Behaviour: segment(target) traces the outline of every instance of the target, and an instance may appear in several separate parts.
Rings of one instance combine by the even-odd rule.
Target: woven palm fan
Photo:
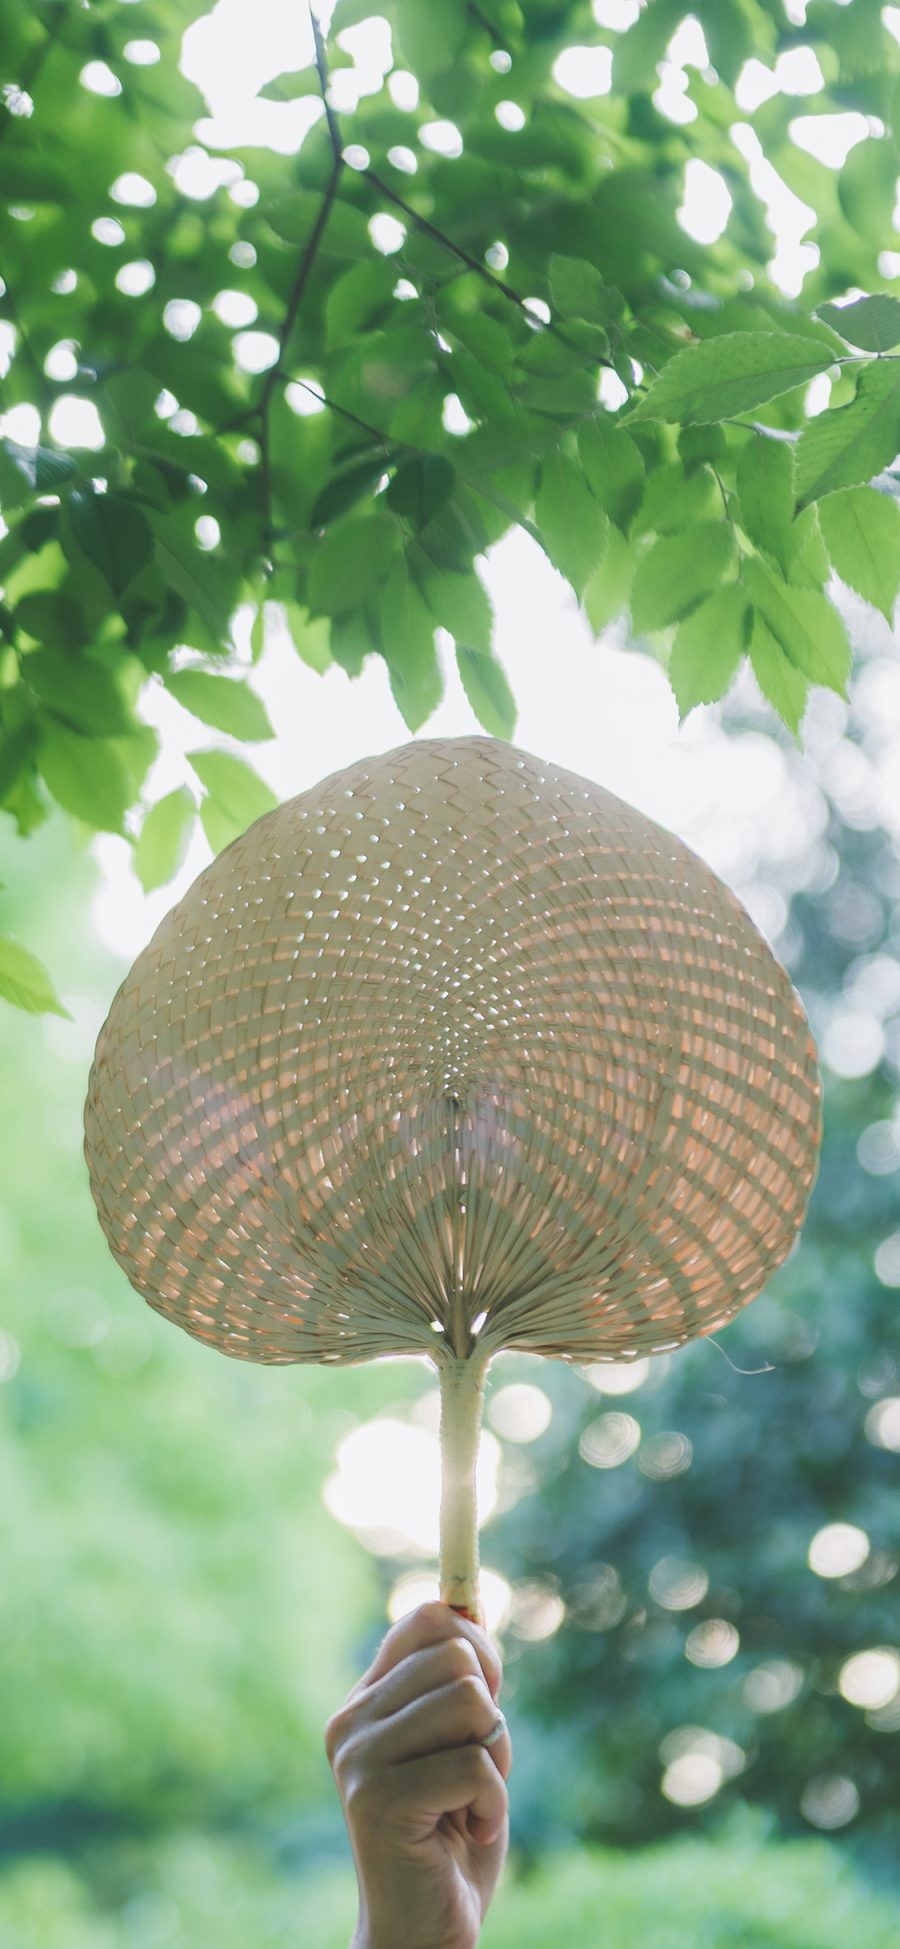
[[[681,841],[599,786],[489,737],[418,740],[339,772],[266,815],[208,865],[158,928],[118,991],[98,1041],[86,1108],[86,1152],[94,1197],[113,1255],[150,1306],[208,1345],[244,1361],[356,1363],[384,1355],[426,1354],[438,1367],[442,1400],[441,1596],[456,1610],[481,1622],[474,1482],[486,1367],[501,1348],[585,1363],[664,1351],[722,1327],[757,1294],[796,1239],[817,1170],[822,1110],[815,1048],[797,992],[737,899]]]

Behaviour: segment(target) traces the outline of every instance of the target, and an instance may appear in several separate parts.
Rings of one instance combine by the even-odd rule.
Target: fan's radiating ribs
[[[117,1260],[148,1303],[198,1338],[241,1360],[348,1362],[476,1342],[486,1354],[506,1345],[581,1360],[666,1349],[721,1326],[757,1293],[795,1241],[817,1170],[822,1105],[814,1045],[797,992],[737,899],[684,844],[602,788],[501,742],[481,737],[420,740],[343,770],[264,817],[206,868],[164,921],[120,988],[98,1042],[86,1109],[86,1150],[97,1209]]]

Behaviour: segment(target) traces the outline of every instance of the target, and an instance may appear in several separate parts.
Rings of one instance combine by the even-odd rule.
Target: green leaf
[[[822,536],[819,519],[819,504],[812,503],[793,519],[789,533],[785,580],[799,586],[823,589],[832,569]]]
[[[242,681],[196,669],[189,668],[165,673],[165,686],[180,704],[203,722],[232,736],[249,741],[261,741],[275,735],[264,705],[260,697]]]
[[[267,201],[263,207],[266,221],[281,239],[301,250],[308,246],[319,223],[323,204],[322,196],[306,190],[294,189]],[[365,216],[352,204],[338,199],[332,203],[316,249],[319,254],[348,258],[360,258],[368,254],[372,248]]]
[[[468,574],[433,566],[428,562],[421,572],[421,582],[426,602],[435,620],[453,636],[457,643],[463,642],[482,654],[490,654],[493,620],[493,611],[489,598],[474,569]]]
[[[637,562],[631,596],[631,612],[634,629],[639,633],[661,629],[684,616],[725,578],[735,561],[736,549],[731,530],[723,523],[704,522],[659,538]]]
[[[205,623],[218,643],[227,644],[230,639],[230,607],[223,584],[222,562],[199,548],[173,519],[152,508],[146,511],[155,539],[155,558],[167,582],[189,605]]]
[[[36,641],[54,649],[65,651],[77,649],[86,642],[88,634],[87,624],[79,606],[65,590],[38,589],[22,597],[13,611],[13,624]]]
[[[567,317],[595,319],[601,311],[603,299],[604,281],[600,272],[591,264],[581,259],[551,254],[549,274],[551,299],[554,307]]]
[[[133,867],[146,894],[171,880],[182,865],[188,849],[196,808],[194,798],[185,785],[170,792],[150,808],[146,814],[133,854]]]
[[[701,20],[711,63],[730,88],[734,86],[745,60],[759,50],[755,47],[754,35],[761,23],[749,10],[744,0],[705,0],[701,10]]]
[[[774,555],[784,569],[789,551],[789,532],[794,510],[794,452],[792,443],[754,434],[748,439],[741,452],[735,472],[741,523],[747,535],[757,546]]]
[[[809,690],[809,680],[785,653],[760,614],[754,611],[749,653],[751,664],[762,692],[782,718],[798,741],[799,726],[805,709]]]
[[[321,614],[337,615],[363,605],[387,579],[401,543],[401,533],[396,521],[388,513],[376,512],[369,516],[344,519],[330,529],[314,546],[309,574],[309,601],[312,609]]]
[[[441,0],[439,5],[423,7],[422,0],[395,0],[394,15],[401,56],[416,75],[427,81],[449,69],[463,41],[466,24],[466,0]]]
[[[511,374],[514,358],[514,350],[508,327],[484,312],[462,312],[448,304],[438,311],[445,322],[448,334],[459,340],[481,365],[506,377]]]
[[[378,648],[375,638],[376,632],[369,619],[369,612],[346,613],[330,621],[330,643],[332,660],[352,679],[361,673],[366,657]]]
[[[34,653],[23,659],[21,675],[51,714],[89,737],[114,736],[131,732],[134,728],[134,720],[109,668],[91,656],[73,656],[57,649],[46,649]]]
[[[3,491],[0,497],[11,505],[19,505],[19,499],[14,497],[16,483],[23,483],[30,493],[53,493],[77,472],[76,462],[70,455],[41,446],[26,446],[4,436],[0,441],[0,487]]]
[[[116,595],[120,595],[139,572],[151,561],[154,551],[153,533],[145,515],[135,503],[111,494],[73,492],[69,499],[69,515],[74,536],[82,551],[105,578]]]
[[[662,370],[645,397],[627,415],[628,423],[655,419],[682,423],[718,421],[750,410],[808,381],[834,363],[834,351],[821,341],[789,334],[750,331],[725,334],[679,351]]]
[[[711,469],[705,466],[698,467],[688,476],[679,459],[660,463],[648,479],[641,504],[630,528],[632,539],[646,532],[665,533],[720,514],[722,506],[718,484]]]
[[[645,469],[643,458],[635,442],[625,428],[611,421],[608,415],[601,413],[579,425],[577,438],[580,458],[589,484],[599,505],[619,528],[627,529],[644,493]]]
[[[0,155],[0,196],[5,202],[11,199],[24,203],[46,202],[68,204],[73,184],[65,168],[39,153],[20,148],[13,150],[11,143]]]
[[[607,548],[603,561],[588,582],[584,597],[584,606],[592,629],[597,636],[601,635],[610,622],[622,613],[629,600],[635,564],[635,552],[618,528],[611,525],[609,530]]]
[[[244,760],[229,752],[210,750],[187,753],[189,761],[206,794],[200,806],[201,822],[211,848],[217,853],[239,836],[260,817],[274,809],[279,802],[271,789]]]
[[[98,830],[123,834],[125,813],[132,801],[132,781],[113,740],[86,737],[61,725],[47,723],[43,731],[38,750],[38,767],[51,794],[66,811]]]
[[[58,505],[48,504],[37,504],[22,517],[15,534],[28,550],[37,553],[49,542],[58,537],[60,522],[60,511]]]
[[[733,583],[714,591],[678,626],[670,656],[667,673],[678,704],[680,721],[698,704],[714,702],[723,697],[730,685],[747,647],[751,614],[745,593],[738,584]]]
[[[341,274],[330,287],[324,305],[326,350],[333,351],[359,332],[375,312],[390,302],[397,279],[395,267],[379,257],[365,259]]]
[[[841,488],[867,482],[895,459],[900,448],[900,362],[874,359],[860,369],[855,399],[842,407],[824,410],[806,425],[796,446],[796,474],[799,507]]]
[[[258,663],[262,655],[265,646],[266,628],[265,601],[260,601],[251,629],[250,638],[251,657],[254,665]]]
[[[146,775],[159,753],[159,739],[156,732],[149,725],[141,723],[134,726],[127,735],[108,740],[108,747],[122,764],[130,785],[130,802],[134,802],[141,791]]]
[[[395,563],[382,595],[380,616],[384,655],[388,666],[392,693],[411,732],[417,731],[437,707],[443,693],[443,680],[434,645],[434,621],[418,589],[409,574],[405,561],[401,559]]]
[[[320,83],[317,69],[314,65],[282,75],[261,87],[258,91],[258,99],[283,103],[310,96],[320,94]],[[334,66],[334,54],[329,57],[329,65]]]
[[[900,584],[900,510],[893,498],[870,486],[862,485],[828,495],[819,506],[819,518],[825,542],[833,567],[845,582],[866,600],[876,606],[890,624]]]
[[[677,446],[686,474],[690,477],[694,470],[704,462],[721,460],[728,448],[724,428],[715,422],[681,426],[677,438]]]
[[[394,475],[385,493],[385,501],[396,513],[410,517],[418,528],[424,527],[452,496],[456,483],[456,473],[450,462],[440,455],[425,454],[403,464]]]
[[[159,392],[159,382],[149,373],[138,366],[130,365],[127,369],[110,372],[103,380],[104,421],[115,444],[133,444],[142,426],[159,426],[154,419],[154,405]],[[132,484],[137,485],[133,475]]]
[[[675,29],[679,17],[673,0],[654,0],[654,4],[645,8],[626,32],[617,35],[615,41],[612,87],[617,95],[624,96],[640,91],[649,93],[656,88],[658,80],[657,63],[662,59],[667,43]]]
[[[461,344],[457,344],[448,363],[455,387],[466,411],[476,420],[504,422],[511,420],[515,412],[515,403],[506,383],[501,376],[486,367],[478,357]],[[529,393],[529,402],[534,404],[533,397],[537,382],[533,381]]]
[[[785,654],[811,681],[823,684],[845,697],[851,664],[851,650],[844,623],[833,606],[820,591],[787,583],[755,557],[745,557],[742,564],[742,579],[746,592]]]
[[[335,625],[326,618],[312,618],[303,605],[289,598],[285,600],[284,606],[287,625],[293,645],[303,662],[319,674],[323,674],[333,661],[331,638]]]
[[[19,688],[5,693],[6,722],[0,712],[0,801],[8,805],[9,798],[29,773],[36,740],[36,728],[31,716],[19,716],[18,706],[25,704],[24,686]],[[11,699],[15,704],[12,712],[9,708]]]
[[[884,293],[860,298],[846,305],[827,303],[817,307],[817,315],[851,345],[870,352],[883,353],[900,344],[900,300]]]
[[[607,545],[609,521],[591,491],[577,462],[566,453],[558,450],[547,455],[542,464],[540,485],[535,500],[535,518],[545,550],[551,562],[569,581],[580,599],[591,576],[602,559]]]
[[[492,657],[457,644],[456,653],[459,672],[467,697],[479,723],[494,736],[508,740],[513,736],[517,715],[516,704],[505,673],[499,663]]]
[[[60,1002],[54,990],[49,974],[41,961],[18,942],[3,936],[0,940],[0,996],[17,1008],[34,1014],[53,1013],[72,1020],[70,1013]]]
[[[897,156],[892,140],[884,136],[880,138],[869,137],[855,143],[837,177],[837,194],[841,209],[857,238],[866,238],[876,250],[884,248],[891,236],[891,219],[896,200],[898,169]]]
[[[384,451],[357,461],[351,466],[332,476],[315,501],[309,514],[309,525],[312,530],[326,527],[338,516],[355,504],[377,481],[385,471],[387,463]]]

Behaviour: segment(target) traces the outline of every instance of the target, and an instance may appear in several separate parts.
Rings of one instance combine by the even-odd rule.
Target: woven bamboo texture
[[[208,866],[163,921],[121,986],[98,1040],[86,1108],[86,1151],[94,1199],[114,1256],[147,1303],[200,1340],[242,1360],[352,1363],[387,1354],[485,1356],[509,1347],[581,1362],[663,1351],[722,1327],[758,1292],[794,1244],[818,1167],[822,1099],[814,1043],[796,990],[739,901],[682,842],[599,786],[489,737],[419,740],[341,771],[263,817]]]

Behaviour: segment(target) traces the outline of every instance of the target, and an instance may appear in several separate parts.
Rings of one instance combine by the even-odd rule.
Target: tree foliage
[[[811,0],[801,27],[776,0],[696,0],[711,65],[688,67],[681,120],[657,103],[660,63],[688,8],[677,0],[653,0],[623,32],[599,25],[587,0],[384,1],[394,68],[351,112],[336,112],[329,75],[352,64],[352,27],[372,15],[374,0],[340,0],[307,68],[273,78],[262,95],[281,104],[307,96],[318,113],[297,152],[229,151],[228,184],[195,137],[203,99],[178,70],[182,32],[202,9],[188,0],[0,1],[0,310],[10,354],[3,404],[38,409],[39,438],[0,440],[0,802],[27,834],[54,800],[79,821],[133,840],[145,885],[172,871],[199,799],[210,844],[225,844],[252,801],[196,765],[194,791],[158,813],[143,793],[158,741],[140,715],[143,686],[164,683],[204,724],[251,742],[270,730],[246,680],[279,603],[303,657],[357,675],[369,654],[384,658],[401,717],[416,732],[442,695],[435,630],[448,631],[475,717],[499,737],[515,730],[514,684],[492,654],[490,606],[478,572],[483,555],[513,524],[525,527],[568,581],[597,632],[622,615],[669,667],[680,712],[723,696],[746,655],[766,696],[797,737],[811,685],[846,692],[852,657],[827,589],[832,570],[888,615],[900,581],[895,459],[900,442],[900,305],[881,266],[892,243],[900,50],[873,0]],[[815,117],[859,111],[871,130],[834,170],[792,140],[796,98],[778,90],[753,111],[738,107],[733,90],[749,54],[768,65],[801,46],[815,53],[824,85],[802,103]],[[810,209],[809,237],[820,253],[795,301],[771,278],[772,234],[734,127],[749,124],[772,166]],[[678,221],[689,162],[717,170],[733,205],[719,240],[701,245]],[[556,73],[570,49],[598,67],[597,93],[573,95]],[[66,445],[65,412],[72,397],[96,409],[94,446]],[[832,376],[828,407],[809,416],[809,381]],[[236,614],[253,621],[248,652],[235,645]],[[184,175],[184,158],[208,164],[209,184]]]
[[[484,1939],[544,1949],[562,1926],[573,1949],[595,1949],[599,1914],[611,1949],[719,1949],[735,1941],[772,1949],[839,1949],[853,1924],[866,1949],[896,1940],[898,1703],[855,1704],[838,1685],[848,1659],[898,1644],[900,1373],[896,1318],[900,1255],[895,1097],[900,1058],[899,863],[873,808],[889,743],[879,702],[892,696],[890,649],[882,624],[880,653],[865,659],[855,726],[834,697],[817,699],[808,756],[784,764],[815,834],[785,854],[778,812],[761,808],[777,858],[760,877],[785,903],[776,948],[801,983],[819,1037],[841,1012],[885,1017],[885,1060],[856,1080],[829,1073],[822,1175],[797,1253],[721,1341],[682,1349],[628,1395],[601,1394],[563,1363],[502,1354],[488,1384],[487,1409],[509,1381],[537,1383],[553,1400],[551,1426],[526,1446],[502,1437],[501,1510],[482,1532],[482,1559],[510,1581],[514,1609],[501,1634],[515,1761],[510,1787],[514,1856]],[[0,1017],[7,1141],[0,1229],[6,1287],[0,1344],[0,1550],[0,1658],[6,1707],[0,1721],[0,1942],[43,1949],[134,1949],[135,1929],[155,1939],[168,1917],[173,1944],[267,1945],[296,1933],[322,1949],[346,1949],[355,1910],[347,1837],[320,1740],[323,1722],[368,1664],[387,1625],[385,1598],[398,1573],[425,1569],[419,1547],[401,1560],[373,1559],[325,1508],[321,1493],[351,1427],[379,1415],[416,1417],[436,1376],[410,1361],[276,1371],[214,1355],[138,1299],[109,1254],[88,1197],[78,1145],[86,1058],[119,966],[76,921],[98,876],[61,821],[50,822],[11,860],[8,893],[16,926],[53,962],[66,946],[75,1023],[49,1022],[32,1036]],[[737,1746],[744,1761],[705,1802],[676,1806],[659,1791],[672,1742],[685,1737],[707,1762]],[[823,1579],[806,1562],[811,1537],[835,1521],[865,1529],[871,1548],[855,1572]],[[734,764],[763,744],[764,714],[728,705]],[[753,1799],[759,1841],[745,1845],[718,1824]],[[612,1467],[621,1426],[609,1414],[638,1422],[641,1441]],[[335,1864],[333,1937],[318,1919],[332,1899],[318,1879],[330,1857]],[[843,1820],[833,1835],[813,1833],[812,1817]]]
[[[527,1570],[520,1629],[513,1623],[507,1654],[507,1686],[530,1731],[517,1745],[516,1791],[520,1832],[537,1846],[548,1819],[587,1838],[631,1841],[715,1820],[730,1797],[763,1803],[786,1831],[832,1826],[890,1851],[898,1784],[900,1645],[898,1639],[900,1380],[896,1315],[900,1267],[897,1192],[900,1155],[895,1114],[900,1043],[900,972],[897,961],[899,875],[894,834],[877,823],[878,775],[885,727],[873,702],[891,667],[887,642],[869,664],[844,737],[839,705],[809,741],[802,763],[803,791],[817,833],[790,849],[791,811],[759,876],[783,916],[774,943],[802,991],[820,1049],[842,1013],[874,1040],[859,1076],[825,1071],[825,1132],[820,1170],[798,1248],[716,1347],[704,1340],[631,1371],[594,1369],[596,1389],[554,1363],[534,1360],[526,1377],[551,1394],[554,1420],[523,1456],[520,1497],[483,1538],[483,1555],[509,1578]],[[660,1791],[666,1769],[691,1754],[685,1797]],[[763,720],[727,706],[734,741]],[[881,1656],[888,1676],[881,1692],[871,1681]],[[539,1624],[549,1603],[559,1629]]]

